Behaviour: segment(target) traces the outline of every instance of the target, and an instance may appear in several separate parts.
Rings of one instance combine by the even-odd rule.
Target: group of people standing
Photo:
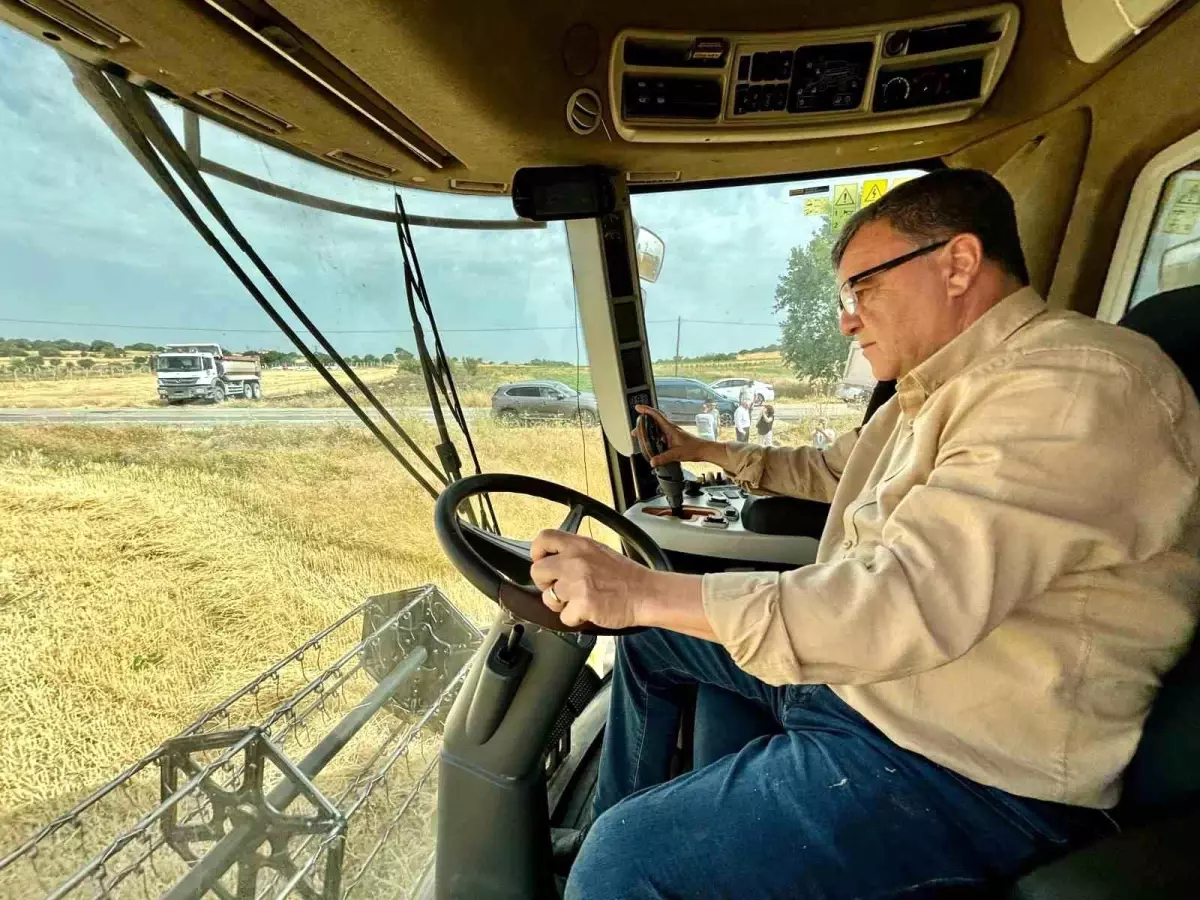
[[[751,430],[757,432],[757,443],[763,446],[772,446],[775,417],[775,409],[772,403],[765,403],[756,421],[752,416],[753,397],[747,392],[743,392],[739,399],[739,407],[734,411],[733,421],[736,442],[751,443]],[[708,440],[719,440],[719,421],[718,414],[712,402],[706,402],[701,413],[696,416],[696,425],[699,437]],[[812,444],[819,449],[827,449],[837,437],[836,432],[828,426],[827,420],[821,418],[813,432]]]

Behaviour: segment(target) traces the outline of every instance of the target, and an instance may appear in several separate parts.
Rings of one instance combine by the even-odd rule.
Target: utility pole
[[[675,359],[675,376],[678,376],[679,372],[680,350],[681,322],[682,321],[681,316],[677,318],[677,333]]]

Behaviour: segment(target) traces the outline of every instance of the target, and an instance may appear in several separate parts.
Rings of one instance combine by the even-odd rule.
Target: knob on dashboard
[[[883,84],[883,99],[885,108],[892,108],[904,105],[908,101],[911,91],[911,84],[906,77],[898,75],[891,78]]]

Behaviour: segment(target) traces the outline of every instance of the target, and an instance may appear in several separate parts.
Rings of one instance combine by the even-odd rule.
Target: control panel
[[[919,108],[973,99],[979,95],[983,70],[982,62],[979,58],[915,68],[893,69],[881,69],[876,84],[873,107],[877,111],[887,111]]]
[[[674,514],[666,498],[661,495],[647,501],[636,503],[626,510],[625,516],[639,526],[665,550],[713,558],[743,561],[750,567],[757,563],[793,566],[808,565],[816,560],[818,541],[814,538],[751,532],[742,523],[742,510],[749,496],[743,489],[722,479],[706,482],[689,482],[684,495],[683,516]]]
[[[610,62],[610,91],[616,128],[625,140],[653,142],[771,141],[910,128],[965,119],[982,107],[998,82],[1015,41],[1020,12],[1014,4],[1006,3],[976,10],[854,28],[762,34],[657,32],[630,28],[616,37]]]

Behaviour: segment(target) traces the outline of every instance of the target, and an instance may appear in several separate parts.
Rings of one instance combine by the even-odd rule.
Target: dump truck
[[[857,341],[852,341],[841,379],[835,392],[837,397],[847,403],[866,402],[874,389],[876,381],[872,373],[870,365]]]
[[[206,400],[220,404],[230,397],[258,400],[262,397],[260,357],[249,355],[235,355],[227,353],[216,343],[166,344],[164,351],[156,355],[155,366],[159,398],[169,404],[190,400]]]

